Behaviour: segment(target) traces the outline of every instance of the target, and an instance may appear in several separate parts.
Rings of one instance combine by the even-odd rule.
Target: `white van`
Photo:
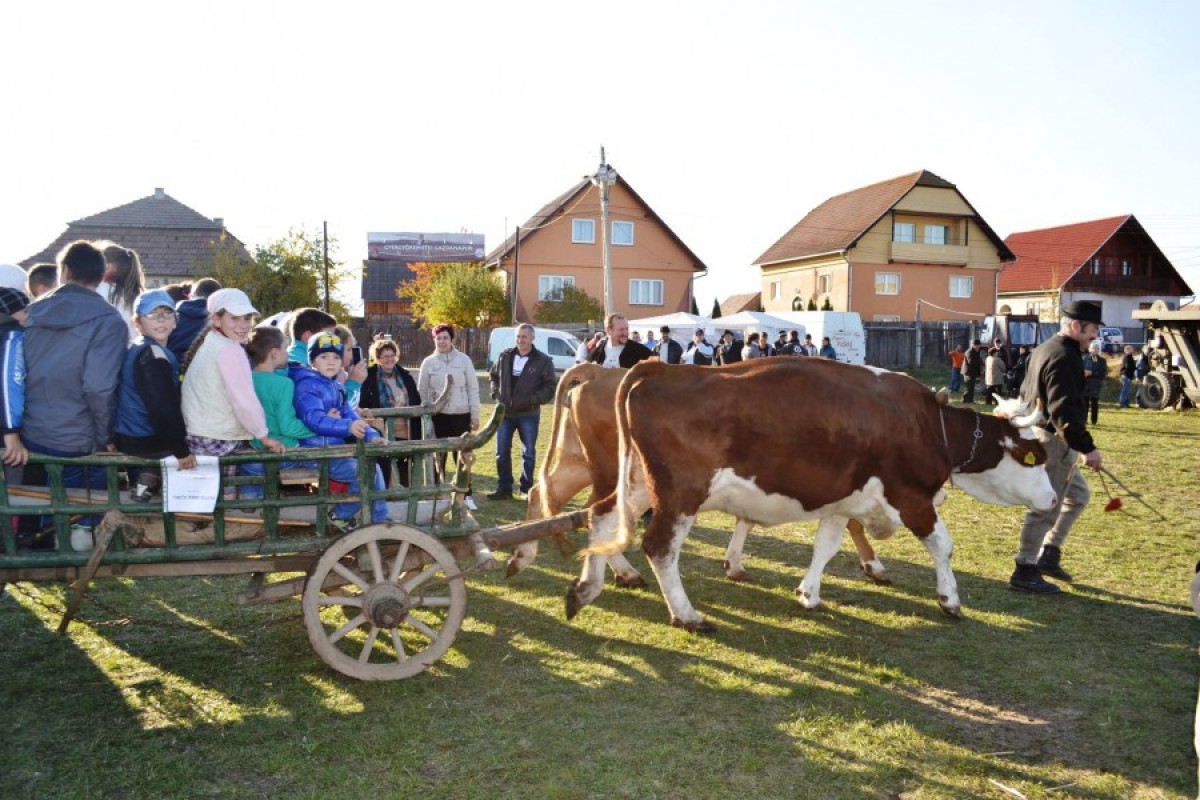
[[[814,345],[820,348],[823,337],[829,337],[836,353],[838,361],[855,364],[865,364],[866,347],[864,330],[860,315],[856,312],[816,311],[769,311],[771,316],[803,326],[802,339],[805,333],[811,334]],[[713,320],[713,325],[719,325],[720,318]]]
[[[560,374],[574,365],[576,353],[581,343],[576,337],[569,333],[535,326],[534,346],[552,359],[556,373]],[[515,346],[516,326],[494,328],[489,339],[488,370],[496,362],[503,351]]]

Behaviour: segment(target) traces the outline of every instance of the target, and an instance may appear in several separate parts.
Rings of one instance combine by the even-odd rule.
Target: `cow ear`
[[[947,388],[943,387],[936,390],[935,394],[937,402],[939,406],[946,406],[949,401],[949,392]]]

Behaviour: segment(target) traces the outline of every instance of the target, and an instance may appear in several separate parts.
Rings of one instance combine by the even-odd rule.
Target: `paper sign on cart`
[[[218,457],[213,456],[196,456],[197,467],[185,470],[178,468],[178,461],[174,456],[162,459],[164,510],[171,513],[186,512],[203,513],[208,514],[213,512],[220,492],[220,469]]]

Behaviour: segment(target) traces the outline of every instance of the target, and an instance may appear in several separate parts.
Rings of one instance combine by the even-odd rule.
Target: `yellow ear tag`
[[[1026,465],[1032,466],[1036,465],[1036,459],[1035,455],[1031,452],[1027,452],[1025,455],[1023,460]]]

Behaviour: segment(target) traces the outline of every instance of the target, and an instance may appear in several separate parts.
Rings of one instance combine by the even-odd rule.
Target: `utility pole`
[[[327,221],[323,221],[323,284],[324,294],[322,310],[328,313],[330,306],[329,271],[328,244],[328,238]]]
[[[617,175],[616,171],[606,163],[605,151],[602,145],[601,150],[601,163],[596,173],[591,178],[591,183],[599,188],[601,205],[601,233],[604,299],[605,316],[611,315],[614,311],[608,213],[609,209],[610,187],[616,181]]]
[[[520,248],[520,226],[518,225],[515,230],[514,235],[514,254],[512,280],[511,284],[509,288],[511,297],[511,318],[513,325],[518,324],[517,315],[518,287]]]

